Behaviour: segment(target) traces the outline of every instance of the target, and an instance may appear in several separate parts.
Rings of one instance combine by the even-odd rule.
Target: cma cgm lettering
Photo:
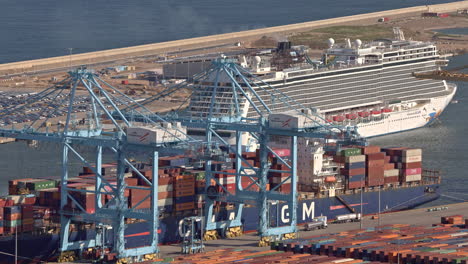
[[[307,202],[302,202],[298,207],[297,216],[297,220],[301,222],[306,222],[313,219],[314,217],[314,209],[315,203],[312,201],[305,201]],[[287,204],[282,204],[284,205],[280,205],[280,220],[281,220],[280,224],[289,224],[291,220],[289,205]]]

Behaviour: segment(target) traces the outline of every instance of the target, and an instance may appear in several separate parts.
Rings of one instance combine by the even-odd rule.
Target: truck
[[[305,231],[309,231],[319,229],[323,229],[327,228],[327,216],[320,216],[313,219],[312,222],[309,222],[304,225],[304,229]]]
[[[352,214],[348,214],[338,215],[336,218],[335,223],[342,223],[353,222],[357,222],[361,221],[361,214],[359,213],[350,213]]]

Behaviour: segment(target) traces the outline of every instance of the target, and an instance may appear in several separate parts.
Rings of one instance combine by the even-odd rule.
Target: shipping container
[[[344,157],[352,156],[361,155],[361,150],[358,148],[349,148],[345,149],[342,149],[340,152],[341,156],[346,156]]]

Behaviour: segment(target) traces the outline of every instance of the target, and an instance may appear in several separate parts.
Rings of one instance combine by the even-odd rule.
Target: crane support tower
[[[147,254],[155,254],[159,253],[158,244],[158,155],[170,151],[180,151],[196,142],[186,135],[183,127],[177,124],[168,129],[167,121],[151,112],[143,106],[126,113],[121,112],[121,106],[139,105],[138,103],[116,88],[107,83],[91,70],[84,68],[80,68],[70,72],[67,78],[53,86],[24,100],[21,104],[0,111],[0,116],[5,117],[14,112],[17,115],[26,114],[29,106],[39,103],[46,104],[41,108],[40,117],[25,124],[23,128],[8,127],[4,126],[0,127],[0,136],[26,140],[57,143],[62,150],[62,161],[60,217],[61,221],[60,238],[60,251],[68,257],[71,251],[78,252],[90,248],[95,248],[104,252],[115,252],[119,259],[130,258],[137,261]],[[137,248],[126,248],[124,236],[127,220],[146,222],[150,237],[150,244]],[[86,188],[75,188],[69,181],[71,160],[77,160],[93,172],[95,179],[95,184]],[[94,226],[96,228],[95,237],[80,241],[69,241],[71,224]],[[111,153],[112,160],[117,164],[116,181],[111,183],[101,170],[104,153]],[[151,177],[144,177],[129,159],[134,157],[138,157],[152,163]],[[132,190],[144,191],[149,194],[130,209],[124,192]],[[143,142],[129,132],[146,129],[157,135],[165,134],[163,138],[156,136],[151,140]],[[134,172],[147,186],[126,186],[125,174]],[[139,204],[149,200],[151,205],[149,209],[138,209]],[[83,99],[86,103],[85,114],[78,110]],[[139,115],[139,121],[128,119],[133,115]],[[59,120],[60,113],[64,113],[65,120]],[[87,197],[94,197],[94,201],[89,201]],[[85,92],[78,91],[78,87]]]
[[[211,67],[186,82],[171,87],[140,103],[145,105],[171,95],[182,89],[189,92],[190,96],[184,103],[190,101],[188,106],[181,105],[178,110],[167,114],[166,119],[180,122],[187,127],[189,134],[205,142],[204,148],[193,150],[192,155],[204,161],[206,186],[205,212],[206,228],[205,240],[241,235],[242,231],[242,210],[245,205],[254,204],[258,206],[260,211],[258,231],[260,238],[260,245],[265,245],[274,240],[294,237],[297,230],[297,160],[298,138],[312,138],[326,140],[334,139],[339,147],[340,142],[359,144],[365,144],[355,130],[333,125],[329,123],[313,109],[305,107],[240,66],[236,60],[223,57],[214,61]],[[291,220],[287,225],[274,227],[269,224],[268,205],[272,200],[288,204]],[[217,219],[214,213],[219,208],[215,207],[220,203],[233,205],[235,213],[224,219]],[[243,155],[245,145],[257,147],[258,164],[250,164]],[[273,150],[272,142],[279,138],[284,141],[290,154],[288,159]],[[268,189],[268,173],[279,173],[283,175],[280,182]],[[277,104],[290,106],[289,113],[277,113],[273,110]],[[223,162],[234,162],[235,167],[232,171],[223,168]],[[246,110],[250,107],[255,111],[251,114],[246,116]],[[272,168],[271,159],[277,160],[277,167]],[[234,188],[226,187],[230,184],[234,183]],[[137,106],[132,106],[128,109],[137,109]],[[290,188],[281,188],[289,184]]]

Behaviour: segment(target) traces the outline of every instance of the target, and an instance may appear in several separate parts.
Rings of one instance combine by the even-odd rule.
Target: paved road
[[[457,204],[449,204],[447,210],[432,212],[427,212],[427,208],[416,209],[412,210],[390,213],[382,214],[380,218],[380,225],[393,224],[406,224],[429,225],[436,223],[440,223],[440,218],[443,216],[458,214],[468,217],[468,203],[459,203]],[[266,247],[261,248],[257,247],[258,237],[253,233],[232,239],[224,239],[206,242],[206,251],[210,251],[221,248],[231,248],[233,247],[256,251],[266,250]],[[307,232],[303,231],[299,232],[299,237],[304,237],[319,234],[339,232],[357,229],[360,229],[360,223],[347,223],[343,224],[329,224],[328,229],[325,229]],[[173,257],[180,254],[180,245],[167,245],[159,247],[163,257]],[[370,216],[366,216],[363,221],[363,228],[375,227],[378,226],[379,220],[372,220]]]

